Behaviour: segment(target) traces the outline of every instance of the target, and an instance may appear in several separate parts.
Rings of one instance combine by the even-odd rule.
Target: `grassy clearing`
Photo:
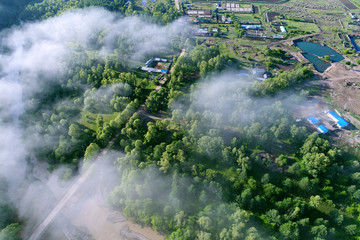
[[[230,52],[229,47],[226,43],[222,41],[218,41],[217,43],[218,43],[220,53],[226,55],[230,55]]]
[[[145,89],[147,89],[152,90],[156,88],[157,84],[155,80],[150,80],[148,85],[147,85]]]
[[[281,21],[285,23],[290,27],[297,28],[299,30],[309,32],[315,33],[320,32],[320,31],[316,24],[312,23],[302,22],[293,21],[289,20],[283,20]]]
[[[115,112],[111,114],[106,114],[92,113],[87,111],[83,111],[81,114],[81,117],[78,121],[79,124],[86,126],[86,127],[95,131],[97,130],[96,124],[95,122],[98,116],[100,115],[103,117],[104,121],[104,123],[107,123],[116,118],[116,117],[118,113],[116,112]]]
[[[324,95],[324,96],[327,101],[331,106],[335,106],[335,105],[331,97],[329,92],[326,92]]]
[[[252,46],[259,45],[266,45],[267,43],[266,39],[265,41],[253,39],[243,38],[242,38],[237,41],[241,44],[244,44]]]
[[[313,85],[309,86],[305,88],[303,89],[310,92],[308,93],[311,95],[317,95],[321,94],[322,87],[319,85]]]
[[[151,80],[152,74],[148,72],[140,70],[134,70],[133,72],[136,76],[138,79],[138,83],[144,79],[148,79],[148,84],[145,88],[145,89],[152,90],[156,88],[157,84],[158,83],[154,80]],[[155,77],[157,77],[161,74],[155,74]]]
[[[255,20],[253,14],[234,14],[234,19],[235,17],[234,21],[253,21]]]
[[[151,77],[151,73],[143,71],[139,69],[135,70],[134,70],[131,72],[135,74],[137,78],[149,78]]]

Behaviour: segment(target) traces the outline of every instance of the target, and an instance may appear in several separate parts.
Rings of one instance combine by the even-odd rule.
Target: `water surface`
[[[360,50],[360,48],[357,44],[355,40],[357,39],[355,39],[350,37],[350,40],[352,44],[353,45],[355,50],[357,51],[355,52],[359,52]]]
[[[343,56],[334,50],[327,46],[323,46],[319,44],[314,43],[310,42],[302,41],[301,42],[297,42],[295,43],[297,47],[298,47],[306,53],[303,54],[306,59],[307,59],[313,64],[316,70],[320,72],[324,72],[331,64],[321,59],[320,57],[323,57],[327,55],[329,56],[331,61],[334,62],[338,62],[343,60],[344,58]]]

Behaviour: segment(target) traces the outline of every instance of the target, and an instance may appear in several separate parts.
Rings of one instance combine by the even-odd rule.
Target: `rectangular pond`
[[[300,41],[301,42],[296,42],[295,45],[305,52],[303,56],[311,62],[314,66],[316,70],[320,72],[324,72],[331,64],[321,59],[321,57],[328,56],[329,56],[331,61],[334,62],[339,62],[343,60],[344,58],[343,56],[334,50],[327,46],[323,46],[319,44],[313,43],[312,42]]]

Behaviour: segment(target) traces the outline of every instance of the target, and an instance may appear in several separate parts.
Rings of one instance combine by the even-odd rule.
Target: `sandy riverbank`
[[[75,204],[67,211],[70,219],[72,220],[72,224],[78,227],[85,226],[94,239],[99,240],[124,240],[120,234],[120,230],[127,225],[132,232],[140,234],[144,236],[150,240],[162,240],[165,238],[160,235],[149,227],[145,227],[143,228],[139,225],[127,220],[121,222],[113,223],[108,219],[113,213],[110,209],[105,206],[102,202],[100,202],[98,197],[94,196],[89,198],[84,202],[82,199],[79,204]]]

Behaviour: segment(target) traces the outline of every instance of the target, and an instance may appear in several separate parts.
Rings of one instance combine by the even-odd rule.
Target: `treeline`
[[[137,51],[135,42],[123,34],[118,38],[119,46],[106,59],[96,56],[96,50],[87,49],[79,51],[73,55],[65,70],[65,74],[57,76],[55,82],[48,79],[40,79],[48,84],[39,93],[24,93],[29,99],[30,104],[26,107],[26,113],[21,116],[23,126],[26,130],[25,135],[35,139],[34,145],[37,158],[46,161],[51,165],[66,164],[71,168],[77,168],[79,159],[83,157],[88,146],[92,143],[104,148],[109,141],[124,125],[145,100],[149,93],[148,86],[154,84],[147,77],[152,76],[147,73],[141,73],[137,70],[132,70],[127,57]],[[111,115],[111,119],[104,119],[104,115]],[[148,103],[152,99],[153,93],[149,98]],[[102,45],[96,41],[94,45]],[[98,42],[102,38],[95,38]],[[163,93],[159,90],[158,94]]]
[[[295,66],[294,69],[287,71],[282,71],[281,69],[277,75],[266,79],[260,83],[255,82],[254,87],[254,92],[257,94],[266,95],[275,93],[288,88],[303,81],[311,78],[314,74],[312,70],[305,66],[300,63]]]
[[[19,24],[21,20],[19,16],[26,6],[28,4],[32,1],[30,0],[4,0],[0,2],[0,31],[4,28],[9,27],[14,24],[18,23]]]
[[[21,240],[21,235],[20,235],[22,228],[21,224],[19,222],[15,208],[12,204],[7,194],[8,189],[7,188],[7,183],[5,179],[0,176],[0,240]]]
[[[169,24],[180,16],[174,4],[171,0],[161,1],[157,1],[153,5],[149,1],[145,7],[141,8],[135,5],[134,1],[120,0],[44,0],[44,1],[27,5],[20,17],[25,21],[29,21],[44,19],[58,15],[70,9],[83,8],[93,6],[103,7],[110,11],[119,12],[128,16],[138,16],[143,17],[149,20],[150,18],[154,22],[162,24]]]
[[[161,1],[157,1],[151,5],[150,0],[147,0],[147,1],[146,5],[141,8],[134,5],[133,1],[129,3],[127,8],[125,12],[127,16],[131,15],[136,16],[140,16],[144,17],[150,21],[154,21],[155,23],[162,24],[168,24],[175,20],[176,19],[181,15],[177,10],[175,5],[173,1],[169,0]]]
[[[125,10],[125,0],[45,0],[38,3],[36,2],[27,6],[25,10],[20,16],[23,20],[35,20],[46,19],[58,15],[63,12],[70,9],[81,8],[92,6],[99,6],[104,7],[109,10],[119,11],[124,12]]]

